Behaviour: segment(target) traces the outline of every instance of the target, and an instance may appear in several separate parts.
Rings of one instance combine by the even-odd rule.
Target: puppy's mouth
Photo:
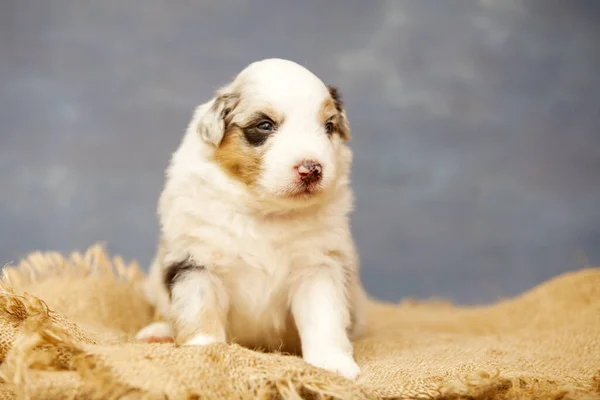
[[[317,196],[323,192],[324,188],[320,182],[307,184],[303,182],[297,182],[291,186],[284,191],[284,197],[292,199],[299,200],[308,199]]]

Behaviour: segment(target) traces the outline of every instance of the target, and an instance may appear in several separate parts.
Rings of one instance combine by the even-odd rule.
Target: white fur
[[[198,334],[188,341],[184,343],[184,345],[189,346],[207,345],[224,341],[220,339],[210,335]]]
[[[170,324],[165,322],[156,322],[147,326],[142,329],[136,334],[135,338],[139,340],[147,340],[151,338],[171,338],[174,336],[172,328]]]
[[[289,317],[295,321],[302,347],[303,358],[308,362],[354,380],[360,371],[352,356],[352,346],[346,332],[352,315],[355,323],[352,333],[357,334],[362,324],[362,301],[365,294],[358,278],[358,262],[349,226],[348,215],[352,207],[352,194],[349,187],[351,152],[339,136],[328,138],[318,117],[320,106],[329,93],[325,85],[308,70],[290,61],[271,59],[251,64],[220,92],[236,90],[242,93],[239,107],[271,106],[284,116],[284,122],[268,141],[261,175],[254,189],[228,175],[212,157],[223,136],[223,125],[211,108],[215,99],[199,107],[168,169],[165,187],[160,199],[161,245],[152,266],[146,292],[159,310],[179,327],[197,327],[185,344],[203,344],[219,341],[237,342],[250,347],[278,349],[294,329]],[[315,160],[324,167],[320,193],[301,199],[291,199],[284,196],[297,179],[294,167],[304,160]],[[163,270],[171,263],[186,257],[205,268],[186,274],[173,288],[171,302],[162,283]],[[220,327],[214,332],[205,332],[197,316],[207,312],[217,316],[210,321]]]

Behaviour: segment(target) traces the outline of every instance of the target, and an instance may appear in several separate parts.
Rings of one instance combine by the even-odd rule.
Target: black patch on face
[[[270,135],[259,130],[253,127],[243,129],[243,133],[245,138],[250,145],[256,147],[260,146],[265,143]]]
[[[256,147],[263,145],[271,134],[275,132],[276,127],[276,123],[267,115],[263,113],[258,113],[242,130],[245,138],[250,145]],[[258,128],[258,126],[263,122],[269,122],[273,125],[273,130],[269,131],[265,131]]]
[[[328,90],[331,96],[334,101],[335,106],[338,112],[342,112],[343,108],[343,103],[340,91],[335,87],[333,86],[327,86]]]
[[[172,294],[172,289],[176,282],[184,276],[188,272],[196,270],[196,271],[200,271],[204,269],[204,266],[196,264],[189,256],[185,259],[174,263],[166,267],[163,275],[163,282],[170,298]]]

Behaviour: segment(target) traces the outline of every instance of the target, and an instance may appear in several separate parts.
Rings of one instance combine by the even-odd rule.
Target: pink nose
[[[296,169],[301,181],[306,184],[312,184],[317,182],[321,179],[322,175],[322,166],[317,162],[310,160],[306,160],[296,167]]]

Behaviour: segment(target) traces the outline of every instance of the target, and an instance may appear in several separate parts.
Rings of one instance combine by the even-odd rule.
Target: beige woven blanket
[[[258,353],[235,345],[213,345],[201,348],[177,348],[171,343],[136,343],[133,339],[135,332],[153,320],[154,312],[140,294],[139,284],[144,275],[134,263],[127,265],[119,258],[110,259],[97,245],[83,254],[73,254],[67,258],[55,253],[34,253],[15,267],[6,268],[0,294],[0,398],[61,399],[110,399],[114,398],[199,399],[402,398],[437,399],[600,399],[600,269],[587,269],[557,277],[516,298],[488,306],[465,308],[439,302],[403,302],[399,304],[371,303],[369,333],[355,344],[355,354],[363,373],[354,383],[308,365],[299,358],[287,355]]]

